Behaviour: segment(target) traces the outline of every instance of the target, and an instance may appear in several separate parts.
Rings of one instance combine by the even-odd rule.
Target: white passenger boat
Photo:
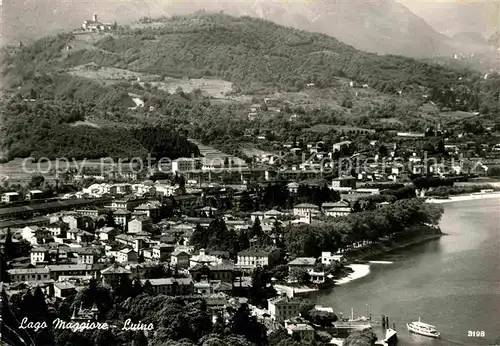
[[[419,317],[419,320],[414,322],[408,323],[406,324],[408,331],[421,335],[434,338],[440,338],[440,334],[435,326],[421,322]]]

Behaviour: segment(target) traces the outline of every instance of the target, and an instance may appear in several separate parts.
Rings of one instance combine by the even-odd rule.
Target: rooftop
[[[274,248],[268,250],[260,249],[250,249],[252,248],[248,249],[238,252],[237,256],[248,256],[265,257],[269,256],[272,253],[276,251],[278,251],[278,249]]]
[[[100,198],[98,199],[75,199],[61,200],[52,202],[35,204],[6,208],[0,208],[0,216],[7,215],[15,213],[30,212],[42,212],[51,210],[51,209],[76,207],[100,202],[104,203],[111,200],[110,198]]]
[[[320,208],[316,205],[308,203],[300,203],[302,204],[295,205],[294,208],[301,208],[314,209],[318,209]]]
[[[313,265],[316,263],[316,259],[311,257],[301,257],[297,258],[288,263],[288,265],[306,265],[308,266]]]
[[[130,270],[120,266],[111,266],[101,271],[102,276],[103,275],[114,274],[131,274]]]
[[[92,270],[92,265],[88,264],[62,264],[60,265],[48,265],[47,267],[51,272],[64,271],[88,271]]]

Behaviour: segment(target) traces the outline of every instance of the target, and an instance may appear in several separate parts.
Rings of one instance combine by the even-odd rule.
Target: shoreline
[[[445,199],[441,199],[432,197],[429,197],[426,201],[426,203],[430,203],[441,204],[455,202],[465,201],[480,200],[496,198],[500,198],[500,191],[498,192],[482,193],[472,194],[468,194],[449,196],[449,197]]]
[[[399,250],[424,243],[429,241],[438,239],[448,234],[442,232],[440,229],[435,229],[433,234],[429,228],[426,234],[418,234],[416,229],[414,235],[410,235],[410,239],[403,240],[393,239],[390,244],[384,243],[377,243],[363,249],[357,254],[346,254],[348,261],[347,267],[351,268],[354,271],[341,278],[335,280],[335,285],[329,289],[333,289],[338,285],[343,285],[366,276],[370,274],[370,268],[372,264],[382,265],[392,264],[393,262],[373,259],[374,257],[381,256]],[[500,198],[500,191],[491,193],[479,194],[468,194],[452,196],[447,199],[430,199],[426,200],[427,203],[437,203],[439,204],[446,203]],[[310,289],[295,290],[296,293],[307,294],[313,292],[324,291],[328,289],[322,289],[310,288]],[[288,287],[291,291],[293,287]],[[439,230],[439,233],[435,232]]]
[[[362,249],[368,252],[349,260],[350,263],[345,266],[351,268],[352,272],[341,278],[334,280],[334,286],[323,289],[305,286],[301,287],[295,287],[284,285],[274,285],[275,289],[280,292],[286,293],[288,297],[299,296],[308,296],[310,293],[327,291],[333,289],[339,285],[344,285],[356,280],[360,279],[369,275],[371,271],[370,269],[372,264],[381,265],[386,265],[394,263],[390,261],[385,261],[369,260],[370,257],[378,256],[409,247],[421,244],[425,242],[438,239],[445,235],[447,234],[443,233],[420,236],[416,236],[412,241],[403,241],[401,244],[388,246],[376,244],[371,248]],[[355,263],[357,262],[366,262],[364,263]],[[374,247],[378,245],[378,249]]]

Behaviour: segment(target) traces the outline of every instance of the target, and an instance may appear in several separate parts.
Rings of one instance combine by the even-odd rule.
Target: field
[[[90,63],[83,65],[77,66],[68,70],[68,73],[75,76],[97,80],[104,84],[109,85],[125,81],[133,82],[137,82],[143,87],[148,83],[172,94],[180,87],[185,92],[191,92],[196,89],[199,89],[209,96],[215,98],[224,98],[232,91],[233,83],[218,79],[201,78],[195,79],[183,79],[168,77],[161,80],[162,76],[151,74],[146,74],[129,70],[104,66],[100,66],[94,63]]]
[[[72,124],[70,125],[73,126],[90,126],[96,128],[100,128],[100,126],[92,122],[88,121],[79,121]]]
[[[374,132],[374,130],[363,128],[352,126],[333,125],[323,124],[319,124],[302,130],[305,131],[320,133],[327,133],[334,130],[334,131],[345,132],[351,131],[370,132]]]
[[[249,157],[256,156],[266,155],[274,154],[272,153],[274,152],[261,150],[250,145],[246,145],[248,146],[244,146],[240,149],[243,154]]]
[[[68,70],[68,73],[75,76],[97,80],[106,84],[112,84],[117,83],[123,81],[136,81],[139,79],[160,80],[160,76],[152,75],[146,75],[142,73],[117,68],[100,66],[96,64],[90,63],[91,64],[81,65]]]
[[[181,79],[168,77],[161,81],[154,81],[150,83],[152,86],[156,86],[160,89],[168,92],[171,94],[175,93],[179,86],[185,92],[189,93],[196,89],[200,89],[205,93],[214,98],[226,98],[226,94],[230,93],[233,87],[233,83],[218,79],[199,78],[197,79]],[[145,85],[142,81],[140,84]]]
[[[446,123],[450,123],[462,121],[466,119],[477,117],[480,116],[476,113],[459,111],[455,111],[451,112],[443,112],[439,113],[440,118]]]
[[[55,170],[58,166],[62,170],[69,168],[81,169],[82,167],[95,168],[103,167],[104,172],[106,172],[113,166],[118,164],[118,162],[111,162],[107,160],[99,161],[101,160],[71,160],[66,163],[65,159],[48,161],[46,160],[41,160],[37,162],[32,162],[28,159],[19,159],[19,158],[6,163],[0,164],[0,182],[7,182],[10,184],[23,184],[28,183],[33,175],[42,175],[48,181],[52,181],[56,178],[55,174]]]

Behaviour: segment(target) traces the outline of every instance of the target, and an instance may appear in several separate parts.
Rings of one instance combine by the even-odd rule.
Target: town
[[[43,190],[45,177],[35,174],[25,187],[2,194],[1,218],[3,259],[2,288],[8,296],[39,289],[50,304],[55,304],[98,284],[118,292],[137,289],[155,295],[203,297],[215,320],[227,324],[242,303],[248,304],[249,312],[271,332],[283,330],[296,340],[307,343],[324,340],[341,345],[350,332],[366,330],[375,322],[367,319],[340,319],[330,307],[315,306],[306,298],[308,293],[332,288],[344,278],[356,277],[355,264],[380,243],[390,244],[402,236],[398,229],[401,222],[411,227],[419,223],[433,225],[427,236],[439,236],[434,229],[439,216],[426,215],[430,221],[410,221],[387,216],[397,213],[397,208],[409,208],[409,203],[431,197],[440,198],[462,193],[493,193],[499,186],[486,177],[488,167],[480,162],[465,168],[458,154],[466,145],[445,145],[447,161],[430,160],[412,147],[424,136],[408,135],[412,138],[402,145],[371,143],[374,155],[369,165],[344,167],[342,159],[359,158],[363,153],[353,153],[352,140],[335,143],[328,151],[322,142],[310,143],[303,147],[288,145],[288,157],[294,159],[300,150],[308,151],[308,162],[288,167],[286,156],[264,154],[253,158],[249,164],[235,157],[215,158],[178,158],[167,164],[159,164],[147,173],[129,168],[104,173],[93,167],[78,175],[73,169],[65,173],[65,184],[83,187],[78,191],[67,193]],[[391,225],[382,231],[376,223],[364,230],[355,224],[323,241],[320,235],[313,236],[315,229],[336,228],[348,217],[355,223],[374,216],[385,216]],[[71,310],[70,321],[93,321],[100,315],[97,300]],[[324,179],[328,167],[335,176],[335,169],[348,171],[329,181]],[[387,345],[395,336],[395,329],[388,329],[388,340],[379,340]],[[426,210],[420,201],[415,206],[422,213],[437,213]]]

